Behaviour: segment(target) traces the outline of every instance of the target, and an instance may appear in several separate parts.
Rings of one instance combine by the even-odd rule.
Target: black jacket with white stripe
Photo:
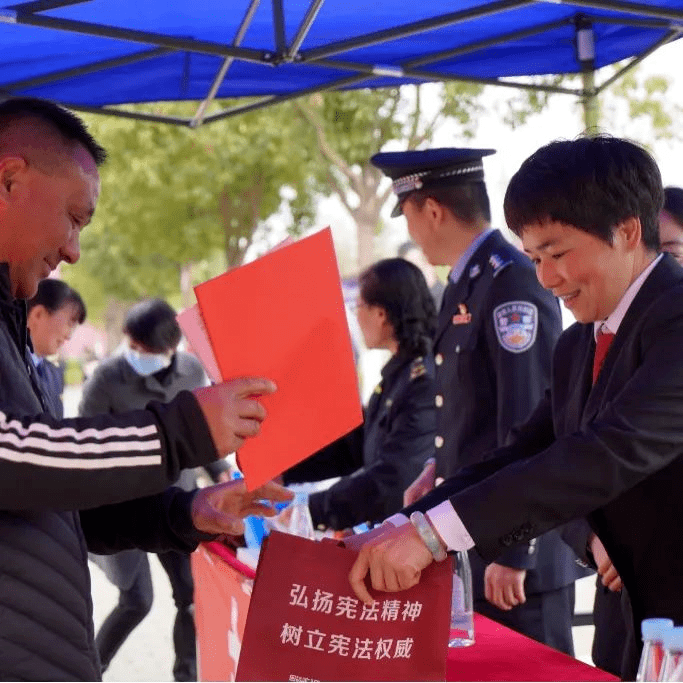
[[[99,680],[101,676],[93,636],[92,607],[87,549],[103,554],[136,546],[154,551],[172,549],[191,551],[204,536],[193,529],[189,512],[192,494],[168,486],[177,479],[181,468],[208,464],[217,457],[204,417],[191,393],[183,392],[170,404],[151,403],[145,411],[57,421],[48,415],[27,350],[25,305],[11,297],[7,266],[0,263],[0,680]]]

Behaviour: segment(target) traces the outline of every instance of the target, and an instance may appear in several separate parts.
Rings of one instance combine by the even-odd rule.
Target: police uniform
[[[438,476],[447,478],[480,461],[489,451],[505,443],[511,429],[529,416],[549,385],[552,350],[561,330],[561,316],[558,301],[539,285],[532,262],[494,229],[478,235],[450,274],[440,313],[434,342],[436,387],[437,431],[434,441]],[[571,654],[573,650],[571,627],[574,603],[574,580],[588,573],[557,532],[551,532],[523,545],[512,548],[497,560],[498,564],[527,571],[525,582],[526,603],[504,612],[484,599],[484,563],[476,552],[471,553],[475,610],[532,637]],[[418,152],[378,154],[372,162],[393,178],[400,204],[414,190],[470,182],[483,182],[482,157],[492,150],[458,150],[441,149]]]
[[[382,379],[369,400],[363,425],[286,472],[283,477],[285,484],[308,481],[317,481],[337,476],[343,477],[328,489],[312,494],[309,499],[309,507],[314,525],[319,528],[346,529],[363,522],[372,523],[379,522],[401,509],[404,491],[420,473],[427,457],[432,456],[437,414],[434,405],[434,364],[432,355],[412,358],[397,354],[391,358],[382,370]]]

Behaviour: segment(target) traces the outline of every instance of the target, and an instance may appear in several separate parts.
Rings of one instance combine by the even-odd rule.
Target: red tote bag
[[[434,563],[424,570],[419,584],[409,590],[396,593],[371,591],[377,602],[367,607],[354,595],[347,578],[357,553],[329,542],[317,542],[273,531],[263,544],[247,617],[237,673],[238,681],[444,681],[445,677],[452,583],[451,562]]]

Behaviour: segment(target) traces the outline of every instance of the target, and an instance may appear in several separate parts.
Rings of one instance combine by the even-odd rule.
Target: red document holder
[[[347,576],[358,554],[333,543],[313,541],[273,531],[262,547],[246,623],[237,673],[237,681],[422,681],[445,680],[452,583],[451,562],[434,563],[423,571],[420,583],[409,590],[396,593],[371,591],[376,603],[367,607],[354,595]]]
[[[251,491],[355,428],[363,419],[356,372],[331,232],[329,228],[269,253],[256,260],[199,285],[195,289],[203,320],[223,379],[245,376],[264,376],[276,381],[278,392],[260,398],[268,414],[257,437],[247,440],[239,452],[239,466]]]

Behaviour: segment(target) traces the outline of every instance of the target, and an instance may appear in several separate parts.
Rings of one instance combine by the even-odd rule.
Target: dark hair
[[[176,312],[168,303],[161,299],[148,299],[133,306],[126,315],[123,330],[127,334],[135,341],[143,345],[151,352],[160,353],[176,348],[181,338],[181,331],[176,319]]]
[[[482,219],[488,223],[491,219],[490,202],[484,182],[470,182],[463,184],[416,190],[410,193],[407,197],[414,201],[417,207],[421,209],[428,198],[432,198],[451,211],[456,218],[472,225]]]
[[[80,143],[86,148],[98,166],[106,160],[106,150],[100,146],[89,132],[81,119],[66,109],[50,101],[34,98],[21,97],[8,99],[0,103],[0,130],[11,123],[15,122],[27,117],[37,118],[50,126],[67,141]]]
[[[654,159],[645,149],[630,141],[604,135],[552,142],[539,149],[526,160],[510,181],[504,200],[505,218],[510,229],[520,237],[526,226],[551,221],[557,221],[577,228],[611,244],[615,227],[624,220],[635,217],[640,218],[643,243],[648,250],[659,251],[658,217],[664,197],[660,172]]]
[[[77,311],[77,320],[80,325],[86,320],[86,307],[79,293],[63,281],[52,278],[41,280],[39,283],[36,295],[27,301],[27,307],[29,311],[37,305],[42,305],[51,315],[67,306],[73,306]]]
[[[683,188],[669,186],[664,189],[664,202],[663,209],[678,223],[683,227]]]
[[[365,270],[359,278],[360,296],[365,303],[380,307],[385,310],[399,345],[399,353],[413,357],[427,354],[431,349],[433,336],[436,329],[436,314],[435,305],[423,274],[417,266],[402,258],[389,258],[377,262]]]

